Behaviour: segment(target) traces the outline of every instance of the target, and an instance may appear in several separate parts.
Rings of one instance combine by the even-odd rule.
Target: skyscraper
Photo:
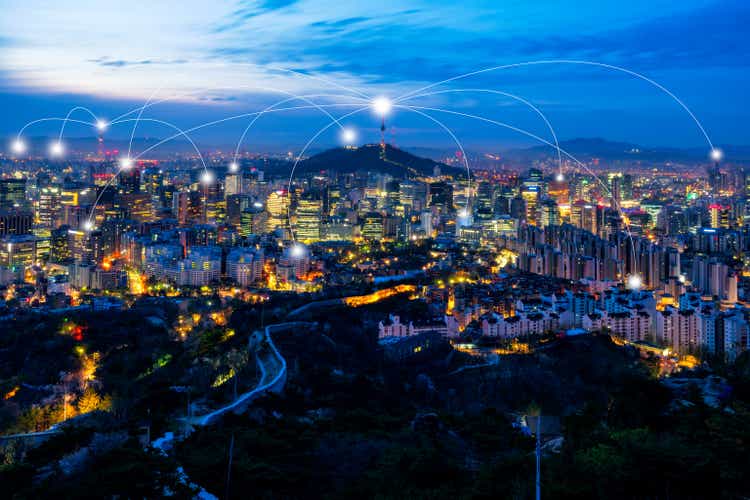
[[[5,208],[9,208],[20,207],[24,205],[26,201],[26,179],[2,179],[0,182],[0,209]]]
[[[322,204],[321,200],[307,199],[302,198],[299,202],[296,211],[296,237],[305,243],[319,241],[321,238],[321,230],[322,220],[321,216],[322,210]]]

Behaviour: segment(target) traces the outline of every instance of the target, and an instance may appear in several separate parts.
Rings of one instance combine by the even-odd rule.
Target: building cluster
[[[680,353],[697,352],[733,357],[747,346],[745,301],[750,291],[750,171],[710,165],[705,176],[692,165],[645,168],[640,164],[603,168],[593,159],[588,165],[600,174],[561,171],[558,164],[541,160],[521,170],[500,166],[477,171],[468,180],[461,170],[425,160],[419,169],[413,159],[400,164],[387,156],[404,153],[381,144],[350,148],[362,158],[377,158],[389,168],[339,168],[334,157],[320,168],[305,169],[290,182],[284,171],[289,160],[251,156],[219,168],[224,160],[211,158],[208,172],[193,159],[137,161],[118,169],[115,159],[101,155],[80,161],[80,165],[31,159],[6,161],[0,184],[0,285],[9,290],[5,298],[26,298],[25,304],[74,300],[79,293],[141,294],[156,290],[250,288],[307,292],[367,280],[377,286],[394,279],[437,280],[421,287],[419,297],[428,304],[429,316],[402,322],[395,316],[379,325],[381,338],[413,337],[428,328],[452,338],[473,331],[503,339],[573,328],[610,331],[630,341],[651,341]],[[419,254],[381,255],[388,248],[422,248]],[[449,273],[455,282],[439,283]]]

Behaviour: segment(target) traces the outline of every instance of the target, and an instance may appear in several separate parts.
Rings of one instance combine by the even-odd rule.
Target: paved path
[[[230,411],[242,411],[256,398],[268,392],[280,392],[285,385],[287,374],[287,366],[286,361],[281,355],[274,344],[271,336],[272,332],[301,327],[309,327],[314,323],[304,322],[286,322],[266,327],[264,337],[255,348],[255,354],[261,373],[261,377],[255,388],[241,395],[231,403],[223,407],[201,416],[195,417],[192,422],[197,425],[209,425]]]

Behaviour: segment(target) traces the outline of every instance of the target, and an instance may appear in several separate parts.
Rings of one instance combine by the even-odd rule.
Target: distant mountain
[[[427,176],[432,175],[435,167],[439,166],[442,172],[460,175],[464,170],[429,159],[416,156],[408,152],[386,144],[385,156],[381,157],[381,147],[375,143],[355,148],[337,148],[328,150],[307,158],[299,163],[296,170],[296,174],[314,173],[325,170],[341,173],[366,172],[376,172],[401,177],[405,175],[420,176]]]
[[[695,148],[646,147],[631,143],[610,141],[600,138],[578,138],[560,142],[560,148],[581,160],[595,158],[610,160],[633,161],[654,161],[658,162],[675,161],[704,161],[708,158],[709,148]],[[556,155],[556,149],[550,146],[536,146],[534,147],[508,150],[503,154],[508,158],[520,161],[528,161]],[[728,161],[750,161],[750,146],[720,146]]]

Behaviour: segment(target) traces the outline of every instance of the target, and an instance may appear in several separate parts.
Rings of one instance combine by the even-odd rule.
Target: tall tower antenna
[[[98,148],[97,155],[100,160],[103,160],[105,155],[104,154],[104,138],[102,133],[99,133],[97,138]]]
[[[387,97],[377,97],[372,104],[375,113],[381,117],[381,125],[380,129],[381,133],[381,157],[385,158],[386,147],[385,140],[385,132],[386,128],[385,123],[385,117],[391,110],[393,106],[392,102]]]
[[[381,140],[380,144],[381,150],[381,155],[384,159],[385,157],[386,151],[385,136],[385,132],[386,128],[385,123],[385,118],[383,115],[380,128],[381,134]]]

